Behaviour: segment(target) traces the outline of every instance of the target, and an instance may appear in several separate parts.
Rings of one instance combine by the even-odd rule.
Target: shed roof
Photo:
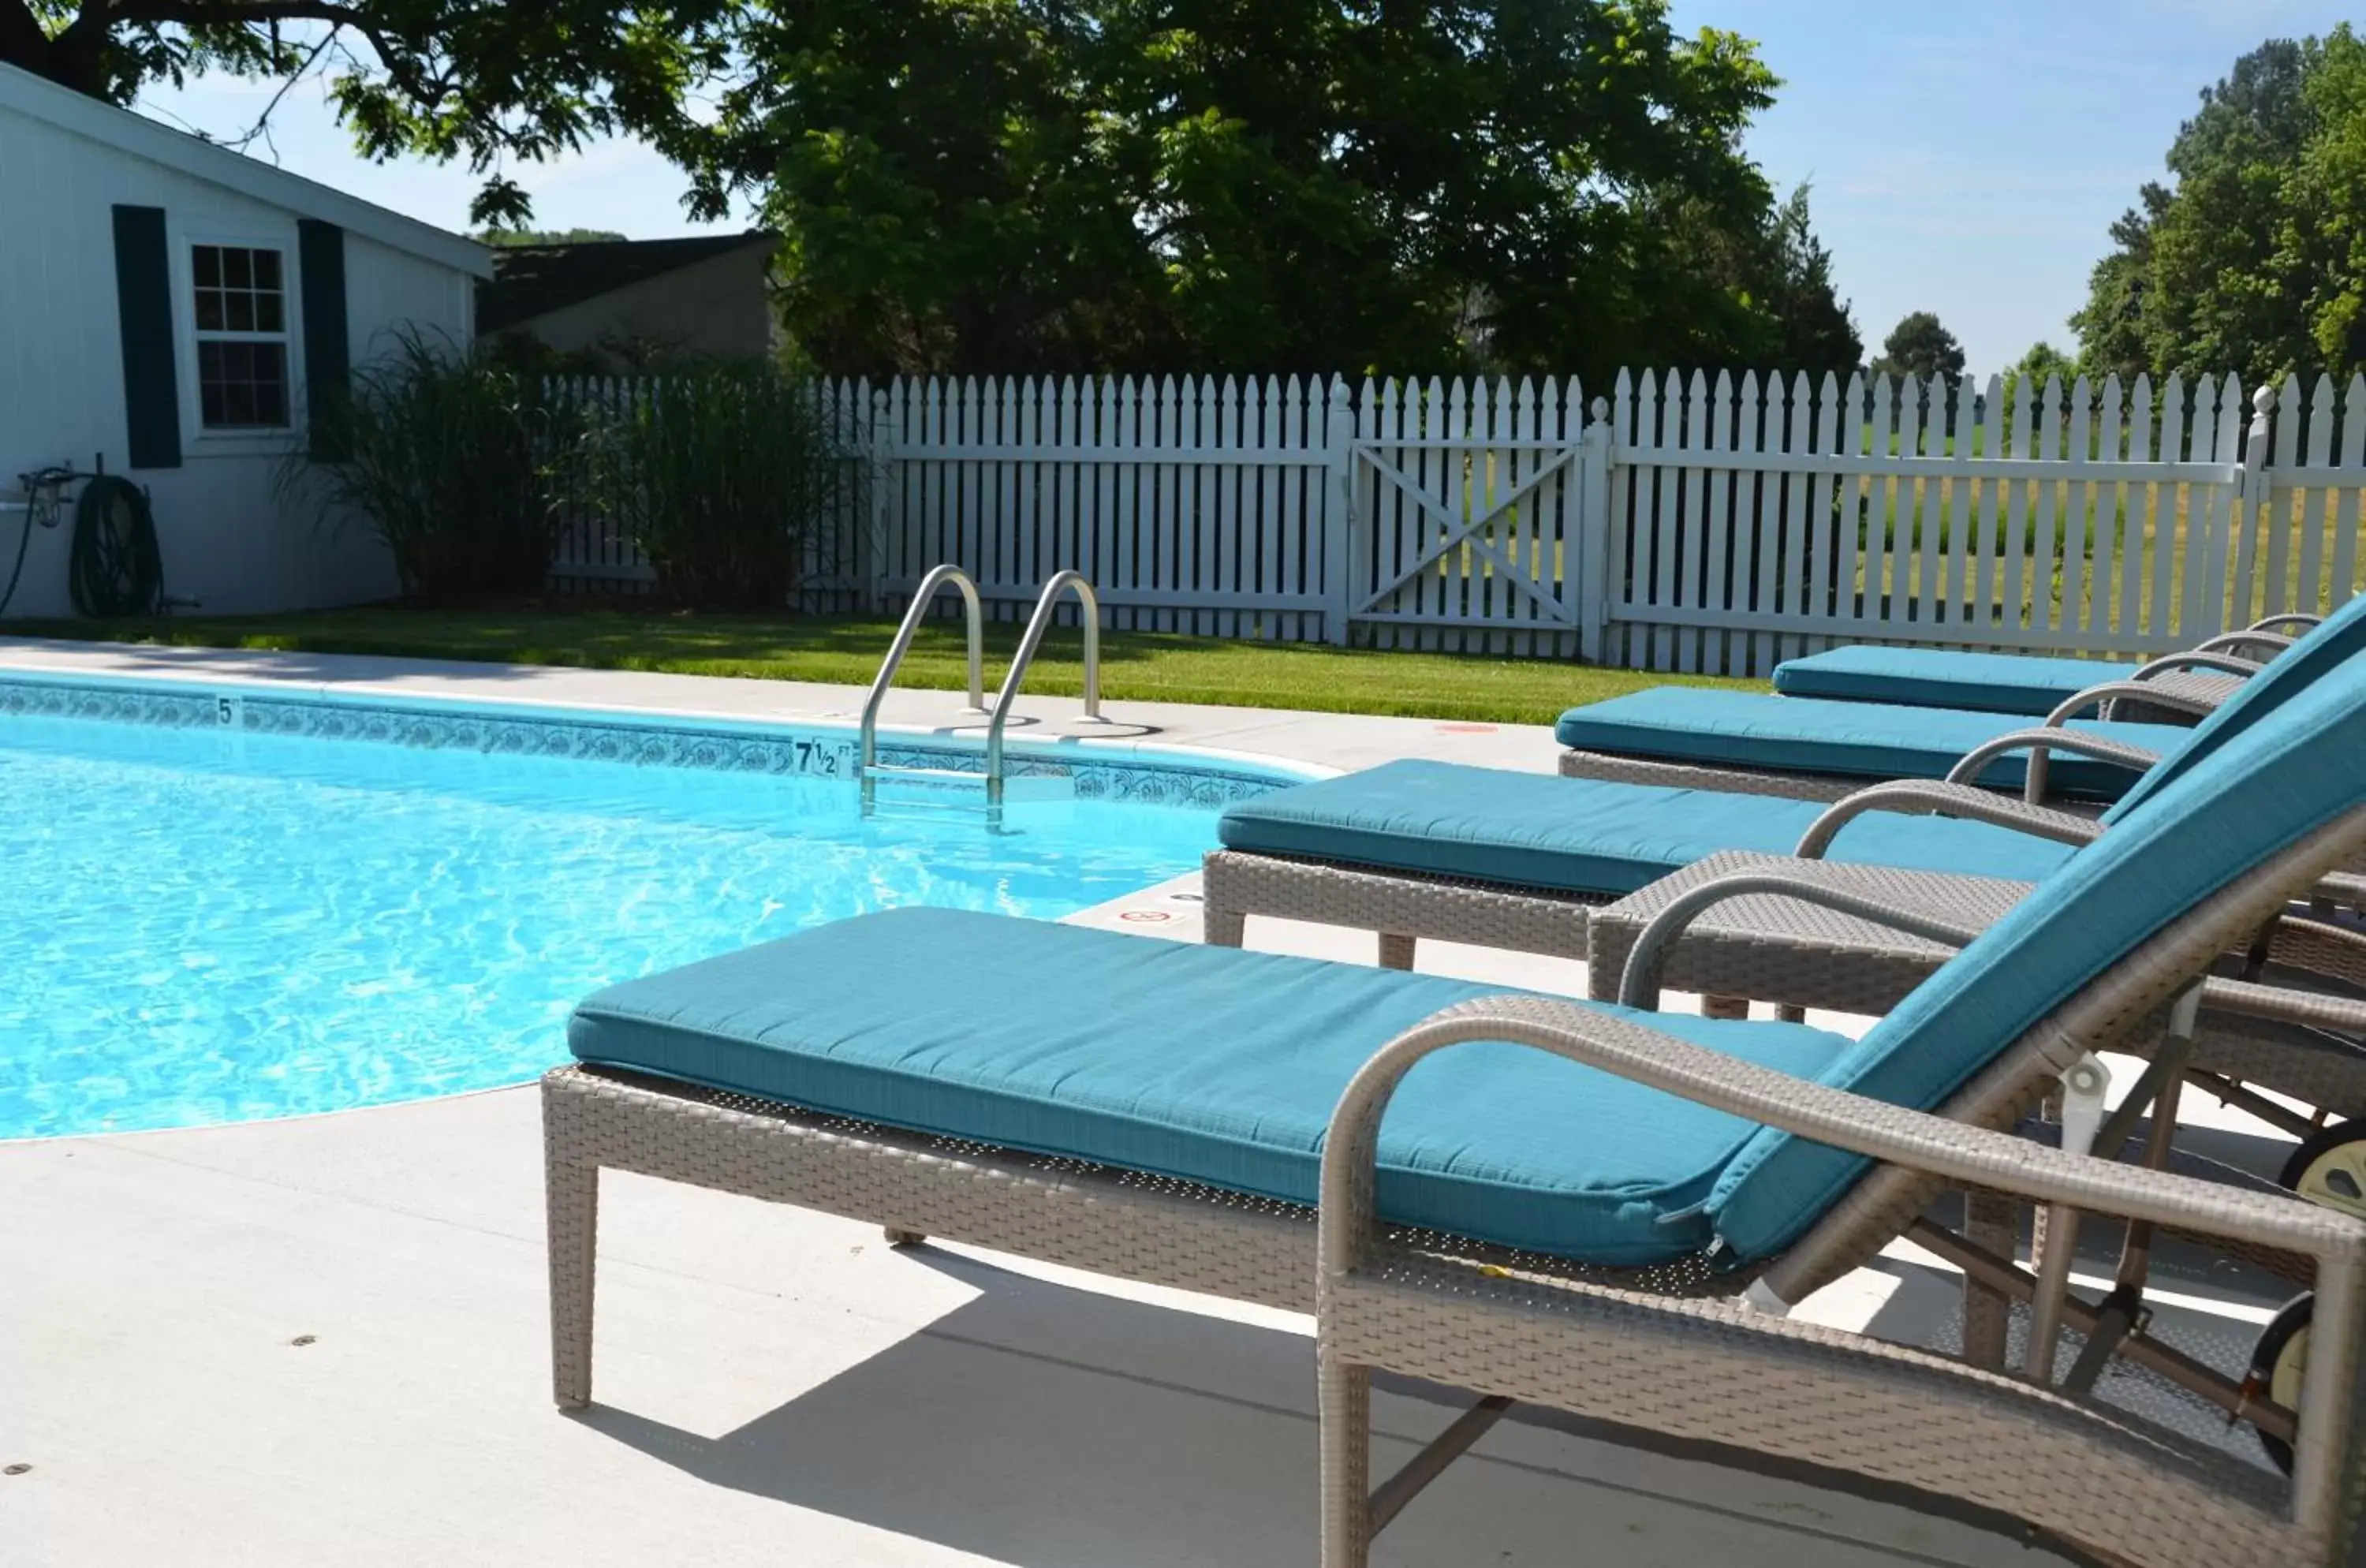
[[[402,215],[220,145],[80,94],[16,67],[0,65],[0,107],[296,213],[327,221],[376,242],[480,278],[492,276],[491,258],[485,245]]]
[[[776,244],[777,235],[758,230],[735,234],[648,241],[606,241],[497,248],[494,262],[494,279],[478,290],[477,317],[479,333],[497,332],[648,279],[746,248]]]

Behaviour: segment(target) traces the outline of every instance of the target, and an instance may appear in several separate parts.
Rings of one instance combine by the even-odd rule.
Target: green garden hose
[[[35,524],[32,507],[29,503],[25,507],[25,517],[13,568],[5,588],[0,588],[0,615],[4,615],[20,580],[29,547],[29,538]]]
[[[84,617],[109,618],[158,615],[164,609],[163,569],[149,496],[141,488],[118,476],[99,474],[86,480],[77,502],[70,560],[70,591],[76,613]]]

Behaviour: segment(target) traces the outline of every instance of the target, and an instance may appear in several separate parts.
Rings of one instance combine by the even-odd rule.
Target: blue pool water
[[[604,985],[866,910],[919,903],[1053,919],[1190,869],[1212,841],[1216,807],[1017,798],[997,835],[974,812],[888,810],[865,821],[845,780],[524,756],[0,713],[0,1137],[175,1126],[347,1108],[526,1080],[563,1056],[563,1020],[577,998]]]

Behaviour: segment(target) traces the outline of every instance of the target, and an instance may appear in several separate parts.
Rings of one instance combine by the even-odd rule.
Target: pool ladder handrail
[[[982,676],[982,614],[978,592],[973,580],[956,565],[945,562],[931,570],[917,586],[893,644],[873,683],[862,710],[858,769],[862,807],[867,814],[874,802],[876,775],[882,773],[943,777],[945,770],[884,768],[876,761],[876,728],[879,711],[896,673],[936,595],[949,583],[962,592],[967,626],[969,705],[964,713],[985,713]],[[1098,683],[1098,600],[1088,580],[1078,570],[1066,568],[1046,581],[988,719],[984,781],[989,807],[999,808],[1004,792],[1004,733],[1015,701],[1065,591],[1073,591],[1078,600],[1084,644],[1084,717],[1087,722],[1101,723]]]
[[[876,732],[879,712],[895,677],[933,601],[947,584],[958,588],[963,602],[967,637],[968,713],[984,713],[982,610],[976,585],[958,566],[948,562],[931,569],[916,588],[891,647],[873,680],[862,712],[857,770],[863,812],[868,815],[875,795]]]
[[[1044,585],[997,700],[987,728],[986,774],[989,804],[999,805],[1003,791],[1004,732],[1013,704],[1044,636],[1053,622],[1064,590],[1073,590],[1077,599],[1083,639],[1084,689],[1084,720],[1101,723],[1098,684],[1098,601],[1093,587],[1079,570],[1068,568],[1054,574]]]

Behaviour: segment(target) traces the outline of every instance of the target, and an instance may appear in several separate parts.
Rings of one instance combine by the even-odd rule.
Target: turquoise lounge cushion
[[[1942,778],[1964,755],[1986,741],[2031,726],[2026,717],[1787,697],[1696,688],[1655,688],[1564,712],[1556,727],[1558,739],[1571,749],[1668,761],[1881,779]],[[2063,792],[2101,800],[2117,799],[2136,777],[2127,769],[2088,760],[2056,756],[2052,766],[2052,782]],[[2194,732],[2186,727],[2078,721],[2071,727],[2161,754],[2184,744]],[[2025,769],[2025,753],[1999,759],[1983,772],[1981,782],[2000,790],[2020,788]]]
[[[1851,644],[1777,664],[1772,680],[1777,693],[1788,696],[1891,704],[2044,717],[2065,700],[2095,684],[2132,677],[2140,666],[2076,659]]]
[[[1319,1149],[1330,1115],[1352,1074],[1390,1038],[1438,1009],[1501,987],[958,911],[914,908],[852,919],[605,990],[581,1003],[568,1031],[574,1055],[921,1131],[1094,1160],[1307,1204],[1317,1197]],[[1392,1220],[1606,1263],[1643,1263],[1698,1253],[1710,1237],[1699,1208],[1726,1162],[1758,1131],[1752,1124],[1527,1048],[1482,1043],[1447,1051],[1414,1068],[1395,1097],[1381,1139],[1380,1211]],[[1670,1017],[1662,1025],[1711,1047],[1793,1074],[1818,1075],[1849,1047],[1846,1039],[1800,1025]]]
[[[1268,794],[1230,807],[1220,820],[1219,838],[1230,849],[1594,895],[1625,895],[1711,853],[1736,849],[1787,855],[1824,808],[1824,803],[1585,780],[1408,760]],[[2070,847],[1975,822],[1869,813],[1844,827],[1828,858],[1907,868],[2036,880],[2068,858]]]
[[[2366,801],[2366,683],[2354,664],[2296,689],[2122,818],[1911,994],[1823,1074],[1823,1082],[1898,1104],[1936,1108],[2011,1042],[2176,915],[2250,872],[2270,854]],[[1769,1128],[1722,1175],[1711,1205],[1720,1237],[1742,1258],[1767,1257],[1795,1238],[1864,1168],[1863,1159]]]

